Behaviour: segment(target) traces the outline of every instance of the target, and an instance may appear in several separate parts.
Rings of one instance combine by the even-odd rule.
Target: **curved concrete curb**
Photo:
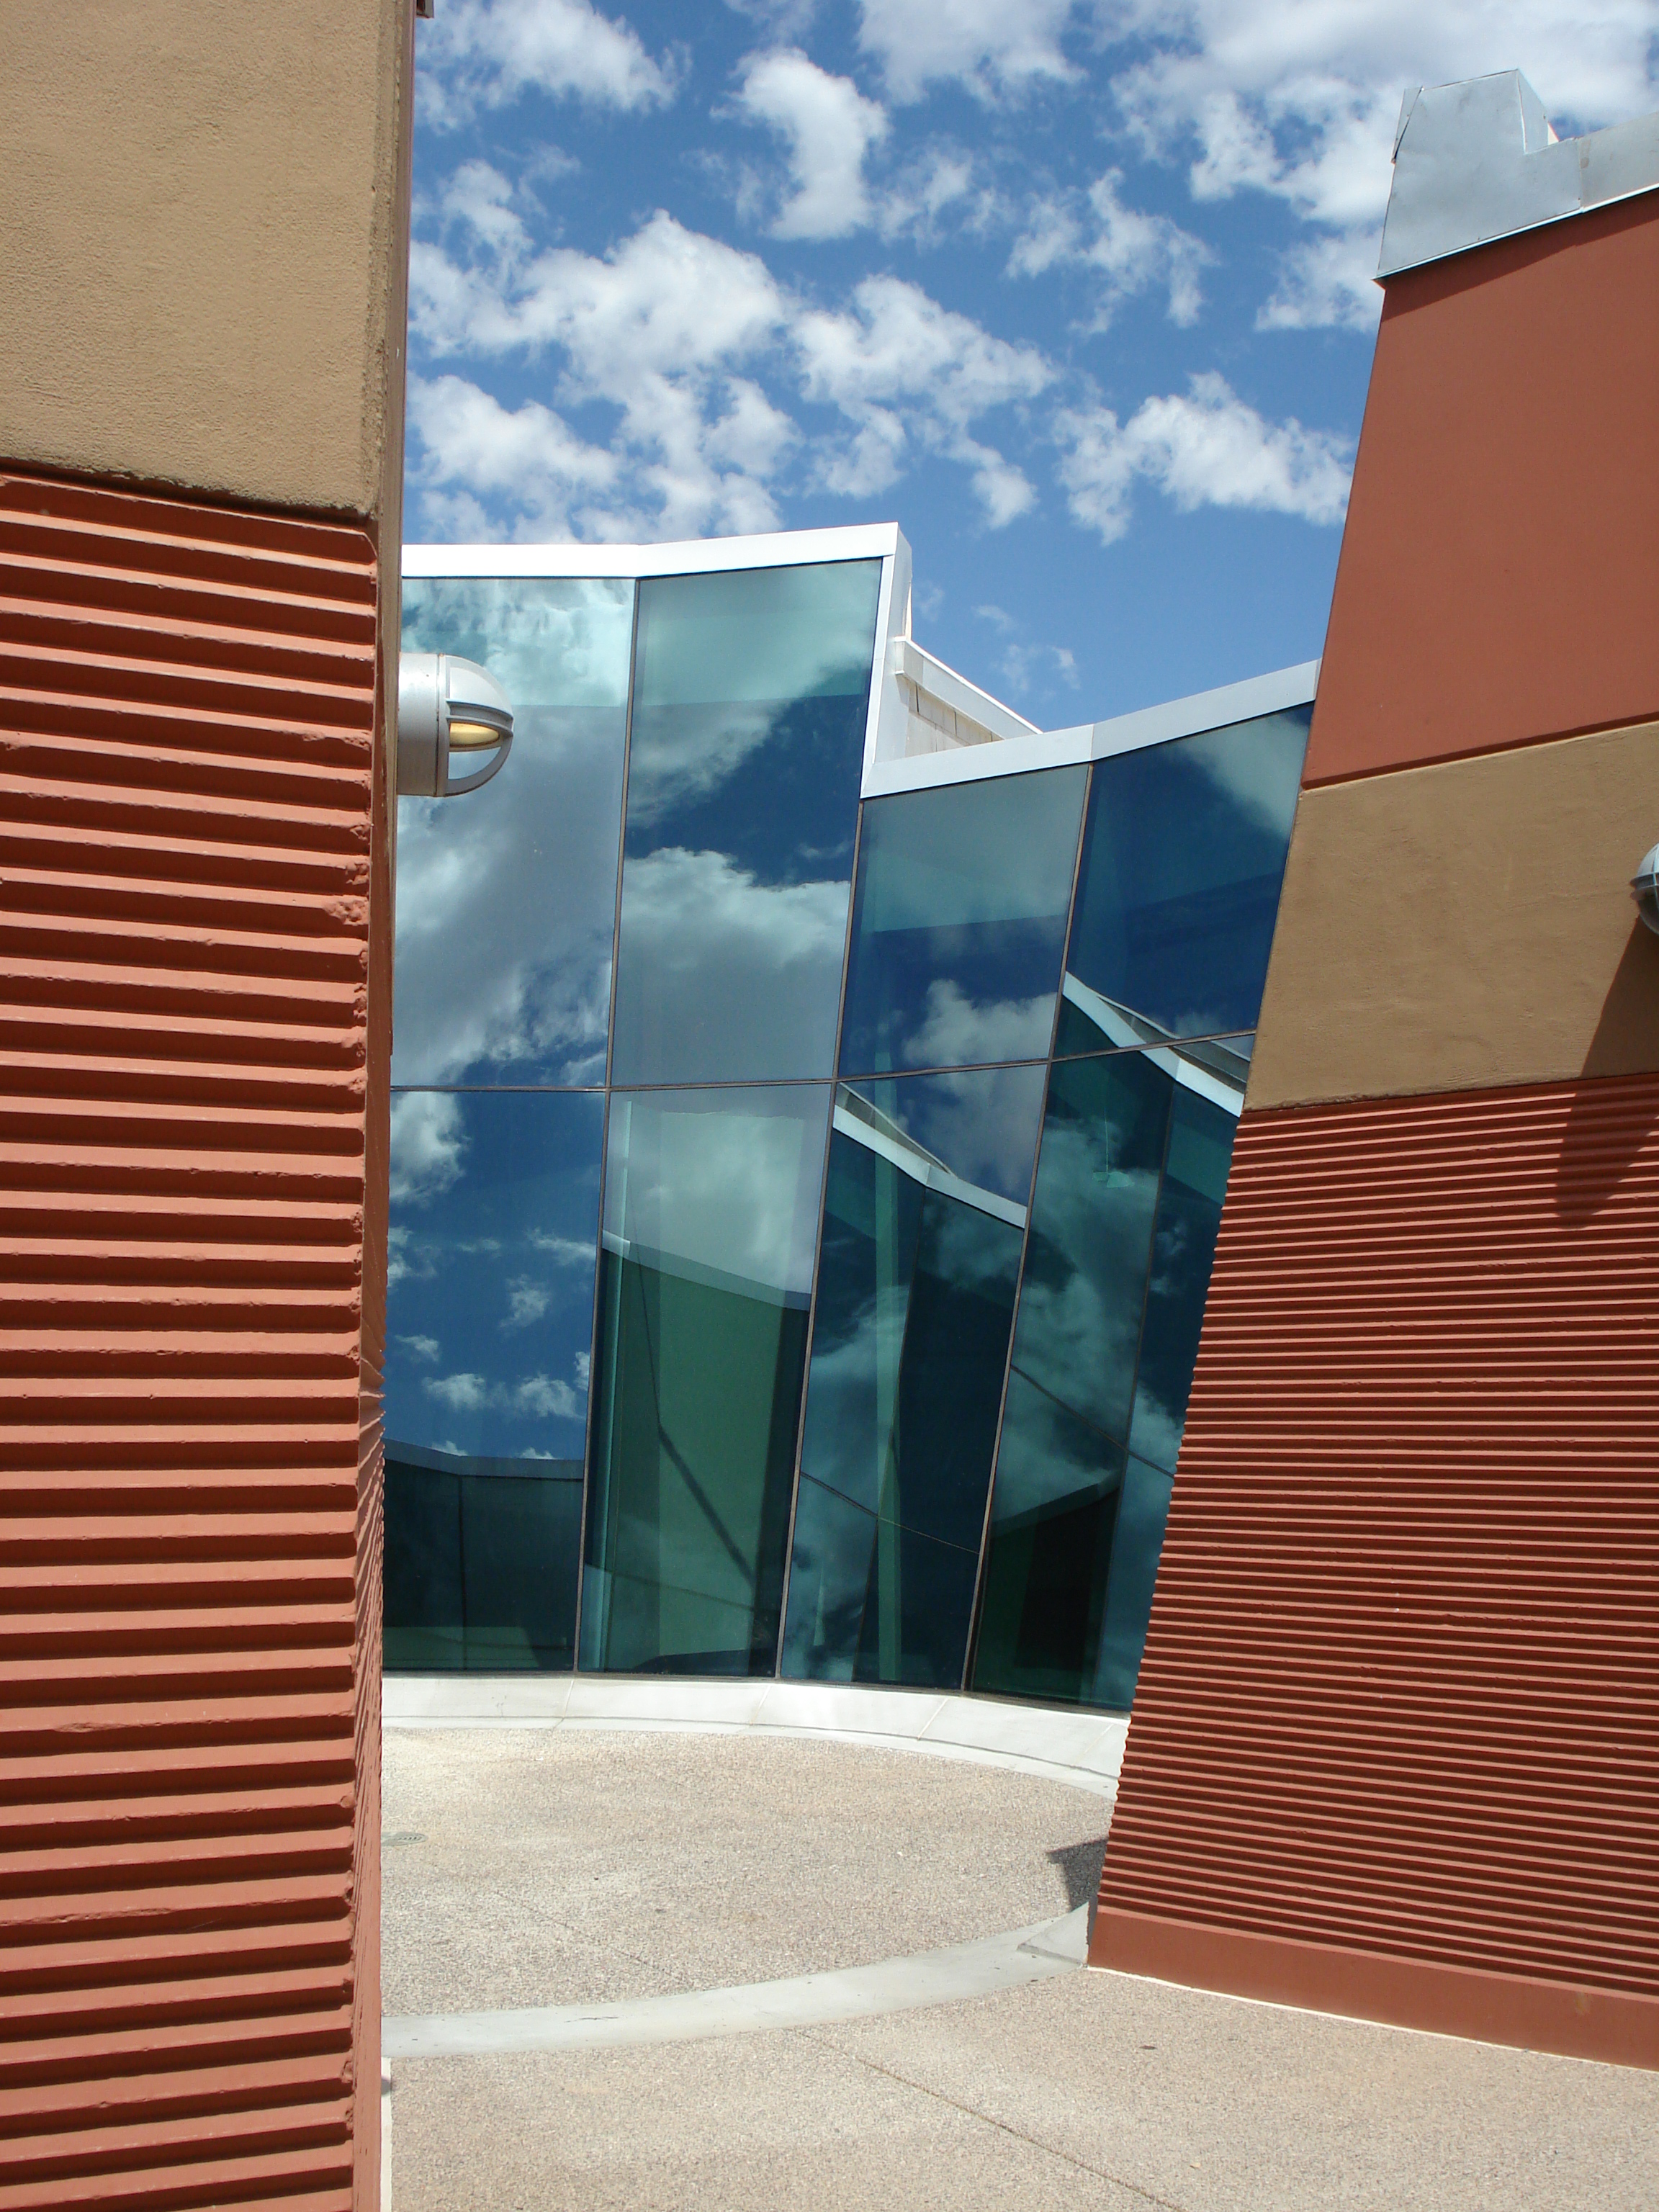
[[[387,2059],[399,2060],[649,2045],[824,2024],[966,2000],[1081,1969],[1087,1952],[1087,1905],[1066,1915],[1004,1934],[905,1958],[752,1984],[621,2002],[611,2005],[574,2004],[432,2016],[390,2016],[382,2022],[382,2049]]]
[[[1112,1799],[1128,1725],[1127,1717],[939,1693],[811,1683],[532,1674],[495,1675],[388,1674],[384,1681],[384,1720],[388,1728],[434,1728],[524,1726],[765,1734],[834,1739],[1005,1767],[1068,1784]]]

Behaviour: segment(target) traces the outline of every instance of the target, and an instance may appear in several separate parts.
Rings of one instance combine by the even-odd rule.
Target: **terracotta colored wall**
[[[1659,354],[1659,194],[1650,194],[1395,276],[1387,287],[1305,770],[1308,784],[1659,718],[1659,427],[1652,367]]]
[[[378,1561],[359,1548],[379,1512],[371,1368],[377,1272],[362,1263],[372,1150],[370,1063],[385,1054],[385,993],[372,994],[370,896],[375,855],[377,558],[366,532],[12,477],[0,489],[0,776],[4,787],[6,1418],[1,1539],[9,1743],[0,2202],[13,2207],[285,2200],[343,2207],[374,2203],[378,2124],[364,2136],[360,2073],[378,2069],[378,1963],[357,1875],[378,1786]]]
[[[1626,881],[1659,824],[1659,418],[1652,402],[1659,303],[1659,194],[1397,276],[1389,284],[1247,1107],[1242,1120],[1091,1951],[1094,1962],[1243,1993],[1567,2052],[1659,2066],[1659,1456],[1652,1422],[1659,1340],[1659,942],[1637,921]]]
[[[1245,1115],[1241,1123],[1164,1559],[1103,1882],[1093,1961],[1236,1991],[1561,2051],[1659,2065],[1659,1646],[1652,1633],[1659,1569],[1659,1076]]]
[[[380,1512],[393,757],[414,22],[410,1],[106,0],[87,9],[21,0],[7,11],[0,120],[12,156],[0,249],[0,744],[9,1054],[1,1070],[9,1407],[0,1519],[9,1760],[0,2017],[0,2205],[135,2208],[277,2202],[365,2212],[379,2203]]]

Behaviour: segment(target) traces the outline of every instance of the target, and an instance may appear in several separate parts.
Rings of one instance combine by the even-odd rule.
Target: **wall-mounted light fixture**
[[[1643,859],[1631,884],[1631,889],[1643,921],[1650,930],[1659,933],[1659,845],[1656,845]]]
[[[507,759],[514,733],[514,711],[504,690],[485,669],[466,659],[444,653],[404,652],[400,655],[398,725],[398,789],[400,794],[447,797],[477,789],[497,773]]]

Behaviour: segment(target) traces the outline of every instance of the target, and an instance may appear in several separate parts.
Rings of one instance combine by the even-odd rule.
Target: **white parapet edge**
[[[585,1675],[529,1671],[501,1674],[387,1673],[384,1680],[384,1723],[387,1728],[528,1727],[684,1731],[828,1739],[997,1766],[1066,1784],[1113,1800],[1128,1726],[1127,1716],[955,1694],[814,1682]]]
[[[1313,703],[1320,664],[1314,660],[1098,722],[873,763],[866,768],[862,794],[865,799],[1097,761]]]

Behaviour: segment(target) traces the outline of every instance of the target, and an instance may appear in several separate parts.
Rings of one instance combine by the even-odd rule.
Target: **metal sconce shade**
[[[398,788],[400,794],[446,797],[476,789],[497,773],[507,759],[514,732],[514,711],[504,690],[485,669],[469,660],[445,653],[404,652],[400,656],[398,726]],[[472,770],[457,775],[457,765]]]
[[[1631,890],[1643,920],[1650,930],[1659,933],[1659,845],[1656,845],[1643,859],[1631,884]]]

